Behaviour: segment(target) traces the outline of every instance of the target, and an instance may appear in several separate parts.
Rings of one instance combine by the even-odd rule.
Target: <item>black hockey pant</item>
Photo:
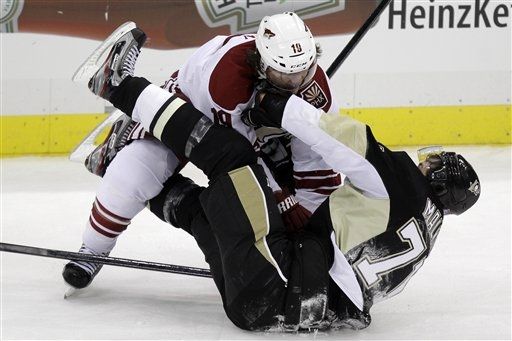
[[[316,241],[308,242],[307,252],[313,251],[306,262],[311,273],[305,271],[301,255],[305,251],[300,248],[300,243],[294,243],[285,236],[285,229],[262,167],[257,164],[257,158],[251,144],[237,132],[232,129],[212,124],[206,117],[189,103],[180,102],[180,106],[172,106],[173,97],[155,115],[149,128],[151,133],[153,128],[158,126],[160,140],[178,155],[186,157],[207,175],[211,185],[199,195],[202,211],[195,215],[196,226],[190,226],[194,236],[201,236],[200,246],[210,257],[219,257],[210,264],[218,286],[224,286],[220,289],[228,317],[241,328],[250,330],[275,326],[283,315],[287,324],[298,325],[301,313],[301,302],[317,295],[326,295],[326,280],[327,272],[323,252]],[[112,104],[130,116],[138,97],[150,82],[142,78],[128,77],[118,88],[111,99]],[[322,317],[325,312],[325,306],[315,307],[317,319]],[[210,242],[203,243],[204,236],[209,236]],[[210,240],[216,240],[217,245],[212,244]]]
[[[318,247],[318,240],[307,234],[294,236],[291,241],[281,233],[269,233],[264,239],[273,251],[276,247],[282,249],[276,261],[281,264],[291,263],[286,291],[284,294],[277,269],[269,268],[271,254],[265,256],[265,250],[257,245],[254,229],[245,234],[243,227],[249,225],[242,222],[238,225],[226,224],[215,232],[206,218],[200,198],[204,201],[206,196],[215,195],[217,188],[211,187],[206,191],[181,175],[176,173],[166,184],[161,193],[150,201],[150,209],[161,219],[187,231],[195,238],[209,265],[216,285],[221,295],[225,310],[229,318],[239,327],[252,330],[275,326],[279,323],[279,316],[285,317],[282,325],[286,328],[295,330],[299,327],[313,327],[322,322],[325,315],[327,271],[324,251]],[[223,194],[221,200],[206,199],[208,203],[220,207],[212,209],[218,220],[224,221],[223,215],[239,216],[242,221],[246,219],[255,220],[258,212],[242,213],[233,200],[226,201]],[[220,189],[227,185],[225,193],[233,192],[233,180],[216,182]],[[242,186],[236,196],[252,191],[250,187]],[[236,206],[231,212],[231,205],[223,205],[223,201]],[[244,199],[237,201],[243,205]],[[259,226],[256,222],[250,226]],[[302,301],[309,302],[302,306]]]

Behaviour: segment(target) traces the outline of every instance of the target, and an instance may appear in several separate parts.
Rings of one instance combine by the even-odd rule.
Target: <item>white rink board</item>
[[[502,103],[510,103],[510,88],[503,85],[510,82],[510,75],[497,71],[476,71],[472,72],[452,71],[445,72],[420,72],[412,74],[408,73],[380,74],[354,74],[354,99],[351,107],[397,107],[406,106],[410,107],[421,106],[466,105],[474,105]],[[423,90],[412,93],[412,89],[418,89],[419,86]],[[396,89],[391,96],[388,89]],[[341,96],[344,104],[344,93]],[[468,93],[473,94],[468,97]]]
[[[467,23],[475,20],[475,0],[408,0],[406,10],[406,28],[401,30],[397,14],[391,18],[387,9],[377,24],[356,48],[334,78],[334,88],[345,108],[356,107],[384,107],[391,104],[396,106],[425,105],[485,105],[510,104],[511,83],[512,0],[489,0],[486,10],[492,27],[481,27],[461,28],[428,28],[428,19],[416,20],[417,25],[423,23],[426,27],[422,29],[411,28],[411,13],[415,7],[423,7],[427,14],[431,6],[437,11],[440,6],[474,6]],[[2,75],[2,106],[1,115],[88,113],[104,112],[105,102],[87,93],[85,82],[77,87],[72,85],[70,79],[76,69],[100,42],[84,39],[36,34],[0,34],[1,39]],[[160,84],[185,61],[194,49],[165,51],[145,49],[139,59],[136,74],[145,76],[156,84]],[[324,52],[319,62],[326,69],[351,37],[347,36],[318,37]],[[496,6],[509,5],[509,17],[500,19],[499,23],[507,23],[506,27],[500,28],[494,24],[492,16]],[[400,0],[395,0],[395,11],[402,7]],[[389,79],[391,86],[382,86],[382,79]],[[56,105],[63,97],[69,105]],[[461,13],[456,10],[455,21],[459,22]],[[357,103],[345,99],[358,97]],[[390,19],[395,27],[389,30]],[[354,84],[354,77],[358,77],[358,82]],[[371,87],[372,91],[367,91],[366,85]],[[356,86],[362,81],[363,87]]]
[[[60,274],[65,261],[15,254],[0,253],[1,313],[1,340],[30,339],[153,339],[221,340],[266,339],[290,340],[391,339],[511,339],[511,328],[511,147],[461,147],[455,149],[465,155],[478,171],[482,185],[482,195],[477,205],[460,217],[447,217],[433,251],[419,272],[413,277],[404,291],[395,297],[372,307],[373,323],[364,331],[338,331],[298,334],[251,333],[239,330],[226,318],[213,282],[208,279],[105,266],[92,285],[81,294],[68,300],[63,299],[64,285]],[[81,166],[61,158],[19,158],[2,160],[1,242],[76,251],[81,243],[81,233],[89,214],[98,180]],[[144,211],[120,238],[111,256],[202,267],[206,266],[200,252],[191,237],[159,221]],[[183,172],[204,186],[206,180],[196,169],[188,167]]]

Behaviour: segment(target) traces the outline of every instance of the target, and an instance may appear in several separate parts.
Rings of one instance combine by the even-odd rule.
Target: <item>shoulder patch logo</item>
[[[246,0],[248,1],[226,0],[196,0],[195,3],[202,20],[210,27],[217,27],[229,25],[231,34],[248,33],[253,33],[257,28],[262,18],[267,15],[292,11],[304,19],[313,18],[345,10],[345,4],[346,0],[326,0],[304,1]]]
[[[310,82],[312,83],[300,92],[301,97],[309,103],[319,109],[325,107],[328,102],[327,97],[323,90],[321,88],[316,81]]]

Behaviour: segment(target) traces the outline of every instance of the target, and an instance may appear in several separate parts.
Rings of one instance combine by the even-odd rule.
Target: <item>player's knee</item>
[[[257,163],[257,157],[252,146],[248,140],[244,138],[238,133],[231,129],[230,133],[231,143],[228,139],[223,147],[224,160],[223,158],[224,167],[229,171],[245,166]]]
[[[164,185],[164,187],[158,195],[149,201],[149,210],[162,220],[174,226],[185,230],[190,233],[190,229],[193,219],[203,211],[199,199],[199,194],[205,189],[195,184],[191,179],[185,177],[180,174],[174,174]]]
[[[210,180],[216,179],[223,174],[235,169],[245,166],[257,163],[257,156],[250,142],[240,134],[234,130],[230,128],[219,126],[212,126],[208,132],[203,138],[200,143],[195,146],[190,156],[190,160],[197,166],[204,171]]]

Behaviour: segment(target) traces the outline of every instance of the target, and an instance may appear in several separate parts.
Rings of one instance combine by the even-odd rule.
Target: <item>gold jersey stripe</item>
[[[265,258],[270,263],[275,267],[283,281],[287,282],[287,278],[283,274],[277,263],[271,253],[266,241],[266,237],[270,231],[270,227],[266,201],[263,190],[260,185],[255,175],[250,167],[246,166],[229,172],[229,175],[232,181],[240,201],[249,220],[255,236],[255,246]]]

